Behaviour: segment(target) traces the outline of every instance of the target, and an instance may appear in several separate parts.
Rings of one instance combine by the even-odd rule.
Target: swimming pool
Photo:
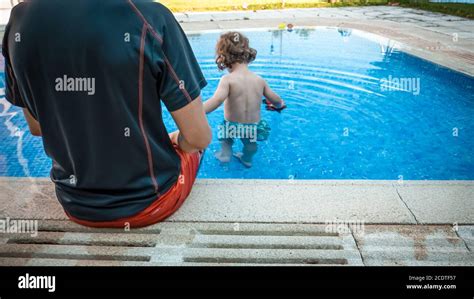
[[[281,114],[264,111],[262,116],[271,124],[272,130],[269,140],[261,143],[252,169],[246,169],[234,159],[229,165],[222,165],[212,155],[220,148],[216,137],[211,144],[200,172],[199,178],[312,179],[452,180],[474,180],[474,78],[462,74],[420,59],[398,50],[396,43],[360,31],[320,27],[295,30],[291,32],[278,30],[252,30],[243,32],[250,38],[251,46],[259,50],[257,59],[251,68],[265,78],[285,100],[290,107]],[[49,176],[51,161],[44,155],[40,139],[31,136],[20,111],[2,99],[0,103],[0,176]],[[215,66],[213,52],[219,32],[189,33],[190,40],[209,84],[203,91],[203,98],[209,98],[213,93],[221,75]],[[224,112],[221,108],[208,117],[217,137],[217,125],[222,122]],[[168,114],[165,119],[168,128],[174,127]],[[241,146],[236,142],[235,149]]]

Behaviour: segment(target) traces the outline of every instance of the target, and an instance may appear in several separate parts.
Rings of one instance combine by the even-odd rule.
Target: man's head
[[[231,69],[233,64],[239,63],[248,64],[255,60],[257,53],[255,49],[249,47],[249,39],[242,34],[238,32],[228,32],[221,35],[219,40],[216,46],[216,64],[220,70]]]

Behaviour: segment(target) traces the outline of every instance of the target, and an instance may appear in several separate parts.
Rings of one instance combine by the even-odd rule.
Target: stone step
[[[428,249],[423,247],[411,247],[389,246],[367,246],[361,251],[365,259],[390,260],[403,260],[410,259],[418,261],[452,261],[463,260],[467,262],[470,261],[474,262],[474,252],[470,252],[466,250],[455,249],[435,248]]]
[[[416,265],[424,266],[441,265],[474,265],[474,255],[470,248],[473,240],[473,226],[461,226],[455,231],[451,225],[366,225],[355,230],[329,230],[326,224],[303,224],[176,222],[165,222],[145,228],[128,231],[121,229],[94,229],[81,226],[68,221],[52,220],[39,221],[39,230],[37,234],[3,234],[0,238],[0,266],[30,265],[41,266],[46,265],[117,266],[206,266],[215,265],[256,266],[261,265],[278,266],[298,265],[302,266],[331,265]]]
[[[362,246],[366,246],[363,244],[377,244],[377,246],[385,246],[389,247],[392,246],[396,246],[400,247],[404,246],[408,247],[413,246],[420,246],[428,248],[455,248],[465,250],[466,247],[462,239],[455,237],[432,236],[428,236],[417,238],[410,238],[394,234],[395,235],[387,234],[380,235],[365,235]]]
[[[117,261],[108,261],[86,260],[55,259],[48,259],[38,258],[34,259],[22,258],[0,258],[0,265],[7,266],[31,266],[35,267],[48,266],[91,266],[104,267],[127,266],[189,266],[193,267],[200,266],[253,266],[257,267],[266,266],[289,266],[287,267],[296,266],[310,267],[317,266],[349,266],[351,265],[327,264],[292,264],[288,263],[283,265],[279,264],[251,263],[177,263],[141,262]]]
[[[28,258],[6,257],[0,257],[0,265],[5,266],[21,267],[26,266],[40,267],[49,266],[67,267],[72,266],[96,266],[101,267],[112,266],[110,267],[119,266],[150,266],[150,263],[146,262],[113,261],[107,260],[98,260],[86,259],[82,260],[72,259],[48,258]]]
[[[354,240],[349,230],[338,232],[327,231],[326,225],[318,224],[224,223],[211,223],[197,222],[189,223],[165,222],[145,228],[128,231],[120,229],[94,229],[83,227],[68,221],[52,220],[39,221],[39,231],[36,235],[26,234],[4,234],[0,240],[0,265],[65,265],[96,265],[100,266],[117,265],[249,265],[362,265],[362,261]]]
[[[8,239],[8,244],[39,244],[62,245],[84,245],[89,246],[93,245],[98,246],[111,246],[134,247],[154,247],[157,243],[158,234],[144,234],[110,233],[88,233],[66,232],[38,232],[38,236],[32,236],[24,234],[16,234]]]
[[[320,236],[316,237],[298,236],[244,236],[214,235],[196,235],[195,238],[190,246],[194,248],[226,248],[237,249],[241,248],[254,249],[327,249],[340,250],[344,249],[341,238],[335,237]]]
[[[151,258],[151,252],[150,248],[142,247],[132,247],[100,246],[54,245],[30,244],[7,244],[9,243],[0,245],[0,257],[40,258],[74,259],[75,260],[86,260],[90,259],[97,260],[126,261],[149,261]]]
[[[271,264],[331,264],[346,265],[360,258],[359,252],[351,250],[325,250],[303,249],[294,250],[280,249],[229,249],[215,248],[211,249],[205,248],[189,248],[183,255],[183,262],[202,263],[248,263]]]

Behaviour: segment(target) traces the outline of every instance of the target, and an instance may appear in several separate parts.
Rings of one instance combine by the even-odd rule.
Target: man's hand
[[[212,133],[205,115],[201,98],[200,96],[184,107],[176,111],[170,112],[177,125],[179,132],[174,132],[170,134],[173,142],[176,142],[180,149],[186,152],[191,153],[200,151],[206,149],[212,139]]]
[[[179,130],[174,132],[173,132],[169,134],[169,136],[171,140],[172,143],[176,145],[179,145],[179,139],[178,141],[179,135]]]

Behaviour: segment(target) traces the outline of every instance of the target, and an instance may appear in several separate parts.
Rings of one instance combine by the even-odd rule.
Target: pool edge
[[[474,211],[474,180],[464,181],[388,181],[356,180],[309,180],[305,181],[275,180],[198,179],[192,193],[180,210],[166,221],[177,222],[217,222],[258,223],[327,223],[335,220],[356,221],[371,224],[474,224],[474,214],[469,211]],[[54,194],[54,184],[47,178],[16,178],[0,177],[0,188],[3,192],[2,201],[8,203],[0,212],[0,218],[59,220],[67,219]]]

